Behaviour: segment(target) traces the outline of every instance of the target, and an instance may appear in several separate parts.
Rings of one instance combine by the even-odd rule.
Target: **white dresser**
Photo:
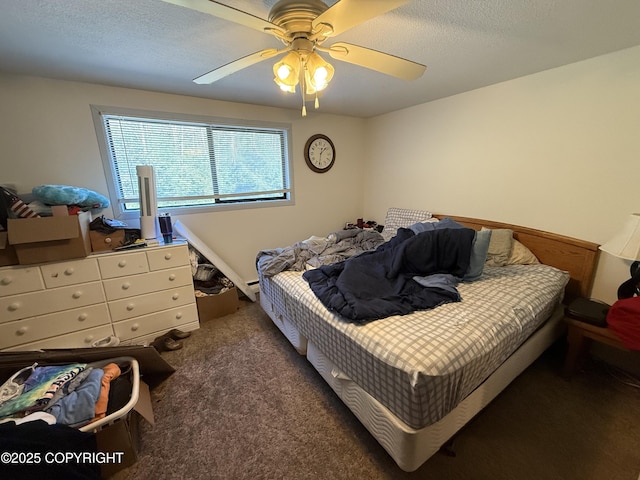
[[[44,348],[67,348],[90,347],[95,341],[114,335],[124,344],[147,344],[159,335],[173,328],[189,331],[199,328],[199,323],[187,243],[176,244],[119,252],[100,253],[81,259],[30,266],[0,267],[0,350],[30,350]]]

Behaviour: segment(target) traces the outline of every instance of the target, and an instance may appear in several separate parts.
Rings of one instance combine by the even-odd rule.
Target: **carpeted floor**
[[[455,457],[437,453],[414,473],[403,472],[342,403],[304,358],[297,354],[257,303],[243,302],[237,314],[202,322],[201,329],[184,341],[184,349],[162,355],[178,371],[152,391],[156,423],[154,428],[143,422],[140,459],[134,466],[116,475],[115,479],[248,479],[317,480],[332,479],[547,480],[638,480],[640,471],[640,389],[625,383],[605,365],[591,360],[569,382],[559,375],[564,349],[562,341],[552,347],[460,432],[454,443]]]

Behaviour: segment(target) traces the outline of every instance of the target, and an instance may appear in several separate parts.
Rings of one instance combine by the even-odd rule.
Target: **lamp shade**
[[[634,213],[629,216],[623,228],[610,240],[600,247],[600,249],[614,256],[628,260],[640,260],[640,213]]]
[[[305,72],[307,76],[307,93],[311,94],[326,89],[334,74],[334,69],[332,65],[325,61],[320,55],[313,51],[307,58]]]
[[[295,86],[299,83],[300,67],[300,57],[294,52],[289,52],[281,61],[274,64],[273,71],[275,76],[274,80],[282,90],[293,93],[295,90]]]

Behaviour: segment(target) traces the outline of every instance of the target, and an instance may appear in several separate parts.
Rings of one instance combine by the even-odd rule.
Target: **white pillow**
[[[418,222],[423,222],[432,218],[432,213],[427,211],[406,209],[394,207],[388,209],[386,216],[382,235],[385,241],[388,241],[396,235],[398,228],[406,228]]]

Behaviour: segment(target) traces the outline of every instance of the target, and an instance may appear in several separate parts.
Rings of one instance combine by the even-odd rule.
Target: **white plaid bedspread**
[[[462,298],[461,302],[442,305],[434,309],[374,321],[364,325],[355,325],[330,312],[321,304],[299,272],[283,272],[269,279],[260,278],[261,290],[287,320],[291,322],[347,375],[409,426],[417,429],[434,423],[443,417],[480,384],[530,336],[551,314],[562,299],[564,288],[569,278],[567,273],[545,265],[486,267],[480,280],[472,283],[461,283],[458,288]]]

